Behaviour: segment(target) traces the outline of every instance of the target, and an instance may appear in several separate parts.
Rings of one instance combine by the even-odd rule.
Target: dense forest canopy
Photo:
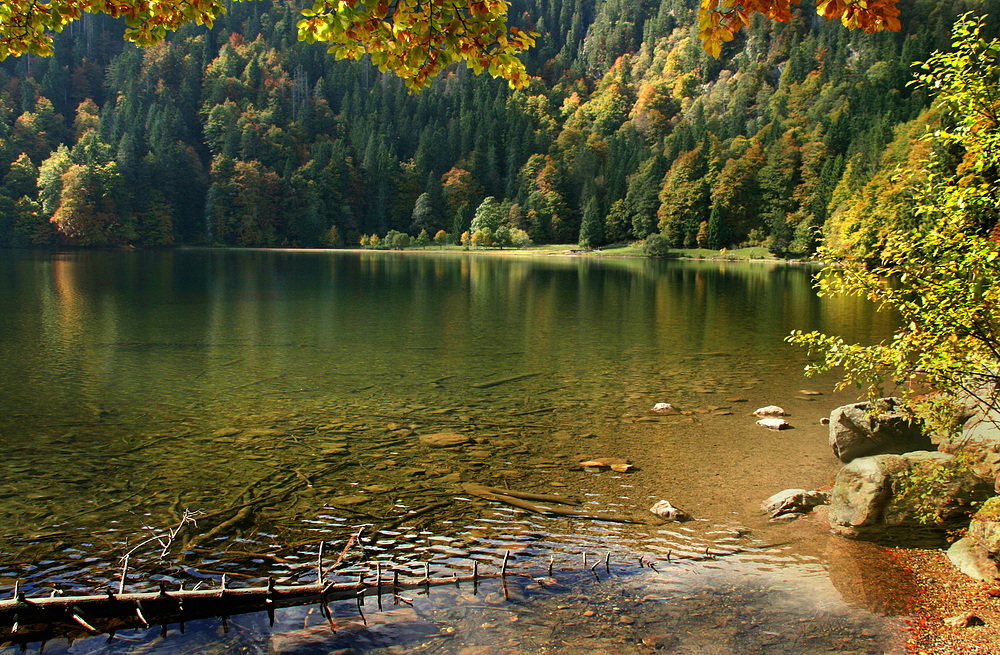
[[[413,0],[319,0],[299,11],[303,18],[297,22],[298,38],[309,43],[329,42],[338,59],[363,57],[366,53],[381,72],[391,71],[403,78],[410,89],[420,89],[449,64],[464,60],[477,74],[484,71],[507,80],[512,88],[521,88],[526,80],[524,65],[515,55],[533,45],[537,34],[506,25],[511,4],[504,0],[437,0],[425,3]],[[54,35],[87,13],[108,15],[125,20],[124,39],[139,45],[155,45],[169,32],[190,24],[212,26],[227,6],[220,0],[160,0],[154,4],[143,0],[119,0],[112,2],[85,0],[11,0],[0,5],[0,59],[25,54],[52,55]],[[749,22],[751,14],[758,13],[775,20],[790,21],[792,0],[702,0],[699,15],[699,33],[709,53],[719,57],[722,44]],[[867,32],[899,29],[897,0],[817,0],[816,12],[828,19],[839,18],[846,27],[860,27]]]
[[[819,18],[814,5],[793,8],[787,25],[756,17],[712,58],[700,45],[697,5],[679,0],[517,0],[510,10],[512,28],[543,35],[521,58],[529,76],[520,90],[453,64],[419,94],[409,93],[405,83],[362,60],[336,60],[324,48],[298,40],[299,9],[280,2],[233,3],[210,30],[187,25],[154,46],[139,48],[121,41],[122,23],[106,16],[85,14],[55,37],[54,56],[7,58],[0,66],[0,245],[157,245],[320,246],[356,245],[363,235],[441,233],[455,241],[481,215],[506,234],[525,234],[537,242],[577,242],[598,246],[661,233],[672,246],[730,247],[762,244],[778,254],[811,252],[823,240],[869,250],[888,229],[917,220],[909,205],[912,186],[921,183],[925,128],[941,120],[922,89],[909,86],[912,64],[949,45],[949,28],[958,14],[969,9],[996,14],[996,0],[902,3],[900,31],[868,35]]]

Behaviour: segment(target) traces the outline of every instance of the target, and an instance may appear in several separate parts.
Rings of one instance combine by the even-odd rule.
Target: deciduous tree
[[[937,430],[947,433],[956,427],[953,403],[968,392],[993,410],[998,410],[1000,342],[1000,246],[988,236],[1000,213],[998,205],[1000,154],[1000,111],[994,93],[1000,73],[1000,40],[982,38],[983,19],[964,17],[955,24],[953,50],[933,55],[920,69],[917,82],[935,93],[938,105],[951,115],[953,128],[933,131],[927,137],[936,146],[927,160],[929,175],[916,202],[917,228],[892,231],[883,238],[880,258],[872,265],[846,253],[829,250],[821,254],[838,265],[825,269],[820,281],[821,292],[860,296],[898,312],[902,320],[891,338],[874,345],[851,344],[842,338],[815,332],[793,332],[789,341],[806,347],[820,359],[806,369],[813,373],[843,367],[845,374],[841,387],[853,382],[877,398],[889,383],[907,398],[910,409]],[[964,154],[961,163],[954,168],[938,154],[957,148]],[[920,395],[925,388],[941,391],[937,394]]]

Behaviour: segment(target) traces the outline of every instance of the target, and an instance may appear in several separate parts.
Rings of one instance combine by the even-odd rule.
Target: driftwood
[[[540,373],[530,373],[526,374],[522,374],[495,380],[471,384],[472,388],[481,389],[489,388],[534,377],[542,374]]]
[[[613,514],[596,514],[577,509],[571,509],[564,507],[557,507],[551,505],[578,505],[578,500],[559,496],[526,493],[500,489],[472,483],[463,483],[462,488],[467,493],[484,499],[503,503],[538,514],[563,516],[568,517],[612,522],[651,525],[660,525],[666,522],[658,516],[639,514],[632,516]],[[545,502],[549,505],[540,505],[533,501]]]

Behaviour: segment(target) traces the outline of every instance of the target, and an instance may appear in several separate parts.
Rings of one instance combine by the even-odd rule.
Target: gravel
[[[910,635],[904,646],[907,651],[921,655],[1000,655],[1000,583],[980,582],[967,577],[954,568],[943,551],[893,548],[889,550],[889,557],[914,576],[917,592],[910,602],[906,621]]]

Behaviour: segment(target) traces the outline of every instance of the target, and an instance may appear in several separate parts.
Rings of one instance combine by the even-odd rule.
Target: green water
[[[831,583],[829,545],[821,525],[768,525],[756,510],[760,500],[783,488],[827,485],[837,469],[817,419],[851,397],[832,393],[832,379],[804,380],[804,355],[781,341],[793,328],[820,329],[871,342],[890,332],[890,319],[857,302],[815,298],[809,267],[777,264],[505,257],[429,254],[190,250],[158,252],[0,253],[0,583],[19,579],[31,590],[89,590],[117,582],[120,555],[146,538],[176,525],[184,511],[199,512],[198,526],[186,526],[163,556],[152,545],[133,552],[126,583],[137,590],[157,581],[278,578],[307,581],[321,540],[336,554],[361,527],[361,544],[346,551],[343,566],[421,567],[423,561],[461,569],[471,557],[494,565],[506,550],[521,564],[613,552],[620,561],[655,561],[676,571],[667,582],[641,565],[630,569],[641,599],[688,595],[718,612],[723,588],[741,616],[768,608],[769,621],[827,612],[823,630],[846,652],[883,652],[880,640],[851,628],[876,618],[843,602]],[[540,516],[468,495],[461,482],[577,497],[588,514],[640,515],[661,497],[690,512],[695,521],[657,526]],[[587,644],[587,626],[569,636],[556,629],[558,606],[579,607],[586,587],[523,602],[549,640]],[[793,639],[765,626],[765,642],[716,652],[801,652],[815,637]],[[748,412],[771,403],[785,406],[796,429],[777,433],[756,427]],[[599,457],[627,457],[636,468],[626,473],[579,468],[577,461]],[[429,449],[418,437],[441,432],[464,434],[471,442],[456,449]],[[705,608],[687,632],[711,643],[720,619]],[[248,628],[247,649],[266,647],[267,630]],[[656,402],[670,402],[683,412],[663,417],[647,412]],[[200,633],[224,651],[236,642]],[[506,653],[547,647],[517,641]],[[682,653],[701,641],[669,642]],[[686,619],[667,611],[671,630]],[[706,547],[724,555],[706,562]],[[429,651],[418,638],[414,652]]]

